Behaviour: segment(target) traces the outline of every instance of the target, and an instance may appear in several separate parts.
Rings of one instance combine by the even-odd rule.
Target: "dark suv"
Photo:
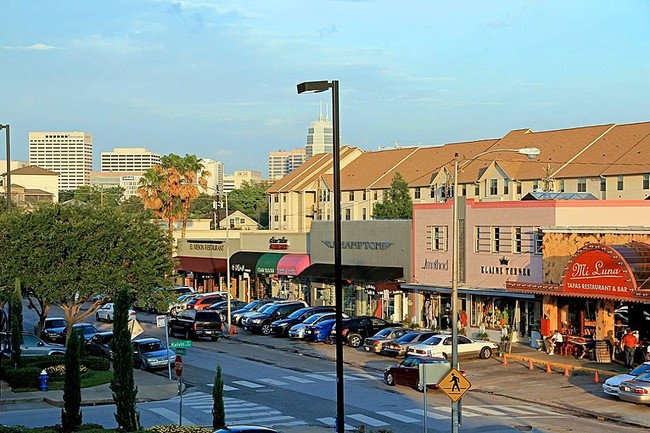
[[[258,332],[264,335],[268,335],[272,332],[271,323],[277,320],[285,318],[295,311],[308,306],[304,301],[288,301],[284,302],[279,302],[265,309],[264,312],[260,312],[246,317],[243,320],[242,325],[244,329],[253,332]]]
[[[219,313],[215,311],[187,310],[181,310],[177,315],[169,318],[168,323],[169,335],[182,334],[186,339],[190,339],[202,337],[208,337],[215,341],[222,335],[222,322]]]
[[[301,323],[312,315],[319,313],[335,312],[336,310],[334,306],[316,306],[312,307],[306,307],[298,309],[285,318],[271,322],[271,332],[278,336],[287,336],[290,328],[294,325]]]
[[[379,331],[385,328],[395,326],[396,325],[385,320],[372,316],[357,316],[346,320],[343,324],[343,329],[339,332],[345,342],[352,347],[360,347],[364,342],[365,338],[375,335]],[[338,335],[339,331],[335,327],[331,334]]]

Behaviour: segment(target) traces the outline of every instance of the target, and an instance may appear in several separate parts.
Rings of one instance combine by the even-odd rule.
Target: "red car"
[[[225,299],[222,295],[207,295],[197,298],[196,298],[189,302],[186,309],[202,310],[210,306],[215,303]]]
[[[451,363],[447,360],[442,358],[424,357],[410,357],[403,360],[401,363],[390,366],[384,372],[384,378],[389,387],[398,384],[406,385],[415,388],[422,393],[424,386],[420,381],[419,374],[419,368],[420,364],[443,364],[447,367],[445,371],[451,370]],[[437,385],[428,384],[428,388],[437,388]],[[461,370],[461,375],[466,376],[465,372]]]

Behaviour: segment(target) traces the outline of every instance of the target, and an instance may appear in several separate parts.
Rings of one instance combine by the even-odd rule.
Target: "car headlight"
[[[258,318],[256,318],[249,321],[252,323],[257,324],[258,324],[262,322],[262,319]]]

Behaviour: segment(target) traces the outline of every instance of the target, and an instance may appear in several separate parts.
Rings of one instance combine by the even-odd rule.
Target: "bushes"
[[[36,388],[38,384],[38,376],[42,370],[33,366],[13,369],[9,368],[4,371],[3,378],[12,388]]]
[[[110,371],[110,361],[105,358],[89,356],[81,359],[80,363],[84,366],[91,370],[98,371]]]

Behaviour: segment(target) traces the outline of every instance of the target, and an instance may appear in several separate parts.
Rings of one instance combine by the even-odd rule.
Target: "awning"
[[[256,270],[256,265],[259,259],[264,253],[256,252],[238,252],[231,256],[230,261],[231,272],[245,273],[252,273]]]
[[[227,269],[227,260],[225,259],[202,257],[196,257],[178,256],[175,258],[179,261],[177,268],[179,270],[196,272],[208,274],[222,273],[226,273]]]
[[[277,274],[287,276],[297,276],[305,269],[310,265],[310,256],[307,254],[286,254],[280,260],[277,265]]]
[[[468,294],[474,296],[499,297],[526,299],[533,299],[535,298],[534,294],[509,292],[502,289],[469,288],[468,288],[458,288],[458,293],[464,295]],[[400,285],[400,289],[405,292],[416,293],[428,293],[451,294],[451,288],[449,287],[429,286],[425,285],[401,283]]]
[[[398,279],[403,277],[403,268],[398,267],[365,266],[361,265],[342,265],[342,279],[347,280],[374,282],[381,282]],[[297,276],[304,277],[330,279],[334,279],[334,264],[329,264],[318,263],[310,265]]]
[[[260,256],[256,264],[255,271],[258,274],[264,274],[275,275],[277,272],[277,268],[278,262],[282,259],[285,254],[275,253],[266,253]]]

